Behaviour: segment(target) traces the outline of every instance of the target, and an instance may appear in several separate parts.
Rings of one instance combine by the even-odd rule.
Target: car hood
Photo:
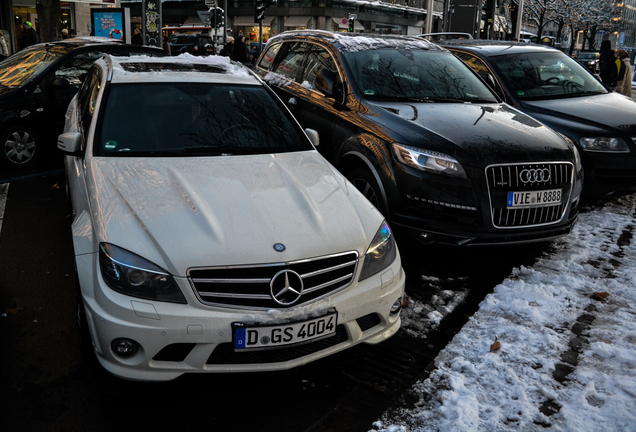
[[[407,144],[452,155],[463,164],[482,167],[492,163],[536,161],[541,160],[572,160],[571,151],[564,140],[553,131],[529,116],[505,104],[439,103],[383,103],[373,104],[401,121],[386,122],[385,125],[404,138]]]
[[[155,263],[175,275],[184,276],[189,267],[283,262],[354,250],[363,256],[384,218],[352,185],[315,151],[269,155],[181,158],[96,158],[91,161],[89,192],[93,198],[92,215],[97,239],[129,250]],[[274,250],[275,243],[282,243],[286,249],[282,253]]]
[[[623,134],[636,134],[636,102],[622,95],[615,93],[609,93],[600,95],[592,95],[581,97],[540,101],[524,101],[520,104],[529,114],[534,116],[535,112],[540,119],[547,122],[549,117],[555,117],[574,122],[581,123],[586,128],[595,127],[607,131]]]

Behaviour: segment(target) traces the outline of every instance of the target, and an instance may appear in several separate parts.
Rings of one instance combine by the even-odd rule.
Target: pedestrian
[[[62,35],[62,39],[67,39],[71,36],[69,36],[69,32],[66,28],[62,29],[61,33]]]
[[[230,57],[232,60],[234,56],[234,39],[232,36],[228,36],[226,40],[226,43],[220,54],[222,56]]]
[[[163,36],[163,42],[162,46],[164,50],[165,51],[166,51],[168,55],[171,55],[171,47],[169,43],[168,42],[168,38],[167,36]]]
[[[18,43],[20,50],[24,49],[28,47],[39,43],[39,37],[37,33],[33,28],[31,23],[29,21],[25,21],[22,25],[22,31],[18,39]]]
[[[632,98],[632,71],[631,66],[629,60],[629,56],[628,52],[624,49],[620,49],[618,53],[618,57],[624,65],[625,71],[623,78],[617,82],[616,92]]]
[[[0,55],[5,56],[9,56],[9,52],[8,47],[5,40],[3,31],[1,29],[0,32]]]
[[[243,64],[247,62],[247,56],[245,42],[245,37],[240,35],[239,40],[235,42],[234,49],[234,55],[232,59]]]
[[[133,31],[133,34],[131,42],[136,45],[143,45],[143,37],[140,29],[139,28],[135,28]]]
[[[602,81],[605,85],[613,90],[616,86],[618,75],[618,71],[616,65],[616,56],[611,47],[611,40],[603,40],[600,49],[600,76]]]
[[[69,32],[69,36],[70,38],[74,38],[78,35],[77,34],[75,29],[70,29]]]

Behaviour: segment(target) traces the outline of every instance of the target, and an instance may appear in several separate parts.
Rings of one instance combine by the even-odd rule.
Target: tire
[[[33,130],[27,127],[19,126],[15,126],[3,131],[0,135],[0,159],[6,165],[15,169],[26,168],[34,164],[39,155],[41,147],[41,143],[39,138]]]
[[[388,209],[385,203],[383,191],[373,175],[369,170],[362,168],[357,168],[345,174],[347,178],[385,217],[388,217]]]

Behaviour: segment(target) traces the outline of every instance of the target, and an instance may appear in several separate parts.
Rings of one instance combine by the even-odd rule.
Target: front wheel
[[[17,126],[4,130],[0,136],[0,159],[8,166],[14,168],[25,168],[33,165],[40,153],[40,141],[37,135],[32,129],[21,126]]]
[[[389,212],[384,200],[382,190],[372,173],[369,170],[361,168],[356,168],[345,175],[351,183],[387,218]]]

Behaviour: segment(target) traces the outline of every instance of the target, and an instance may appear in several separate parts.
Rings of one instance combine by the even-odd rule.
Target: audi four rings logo
[[[546,168],[541,169],[525,169],[520,172],[519,177],[521,182],[525,184],[529,183],[548,182],[551,177],[550,170]]]

